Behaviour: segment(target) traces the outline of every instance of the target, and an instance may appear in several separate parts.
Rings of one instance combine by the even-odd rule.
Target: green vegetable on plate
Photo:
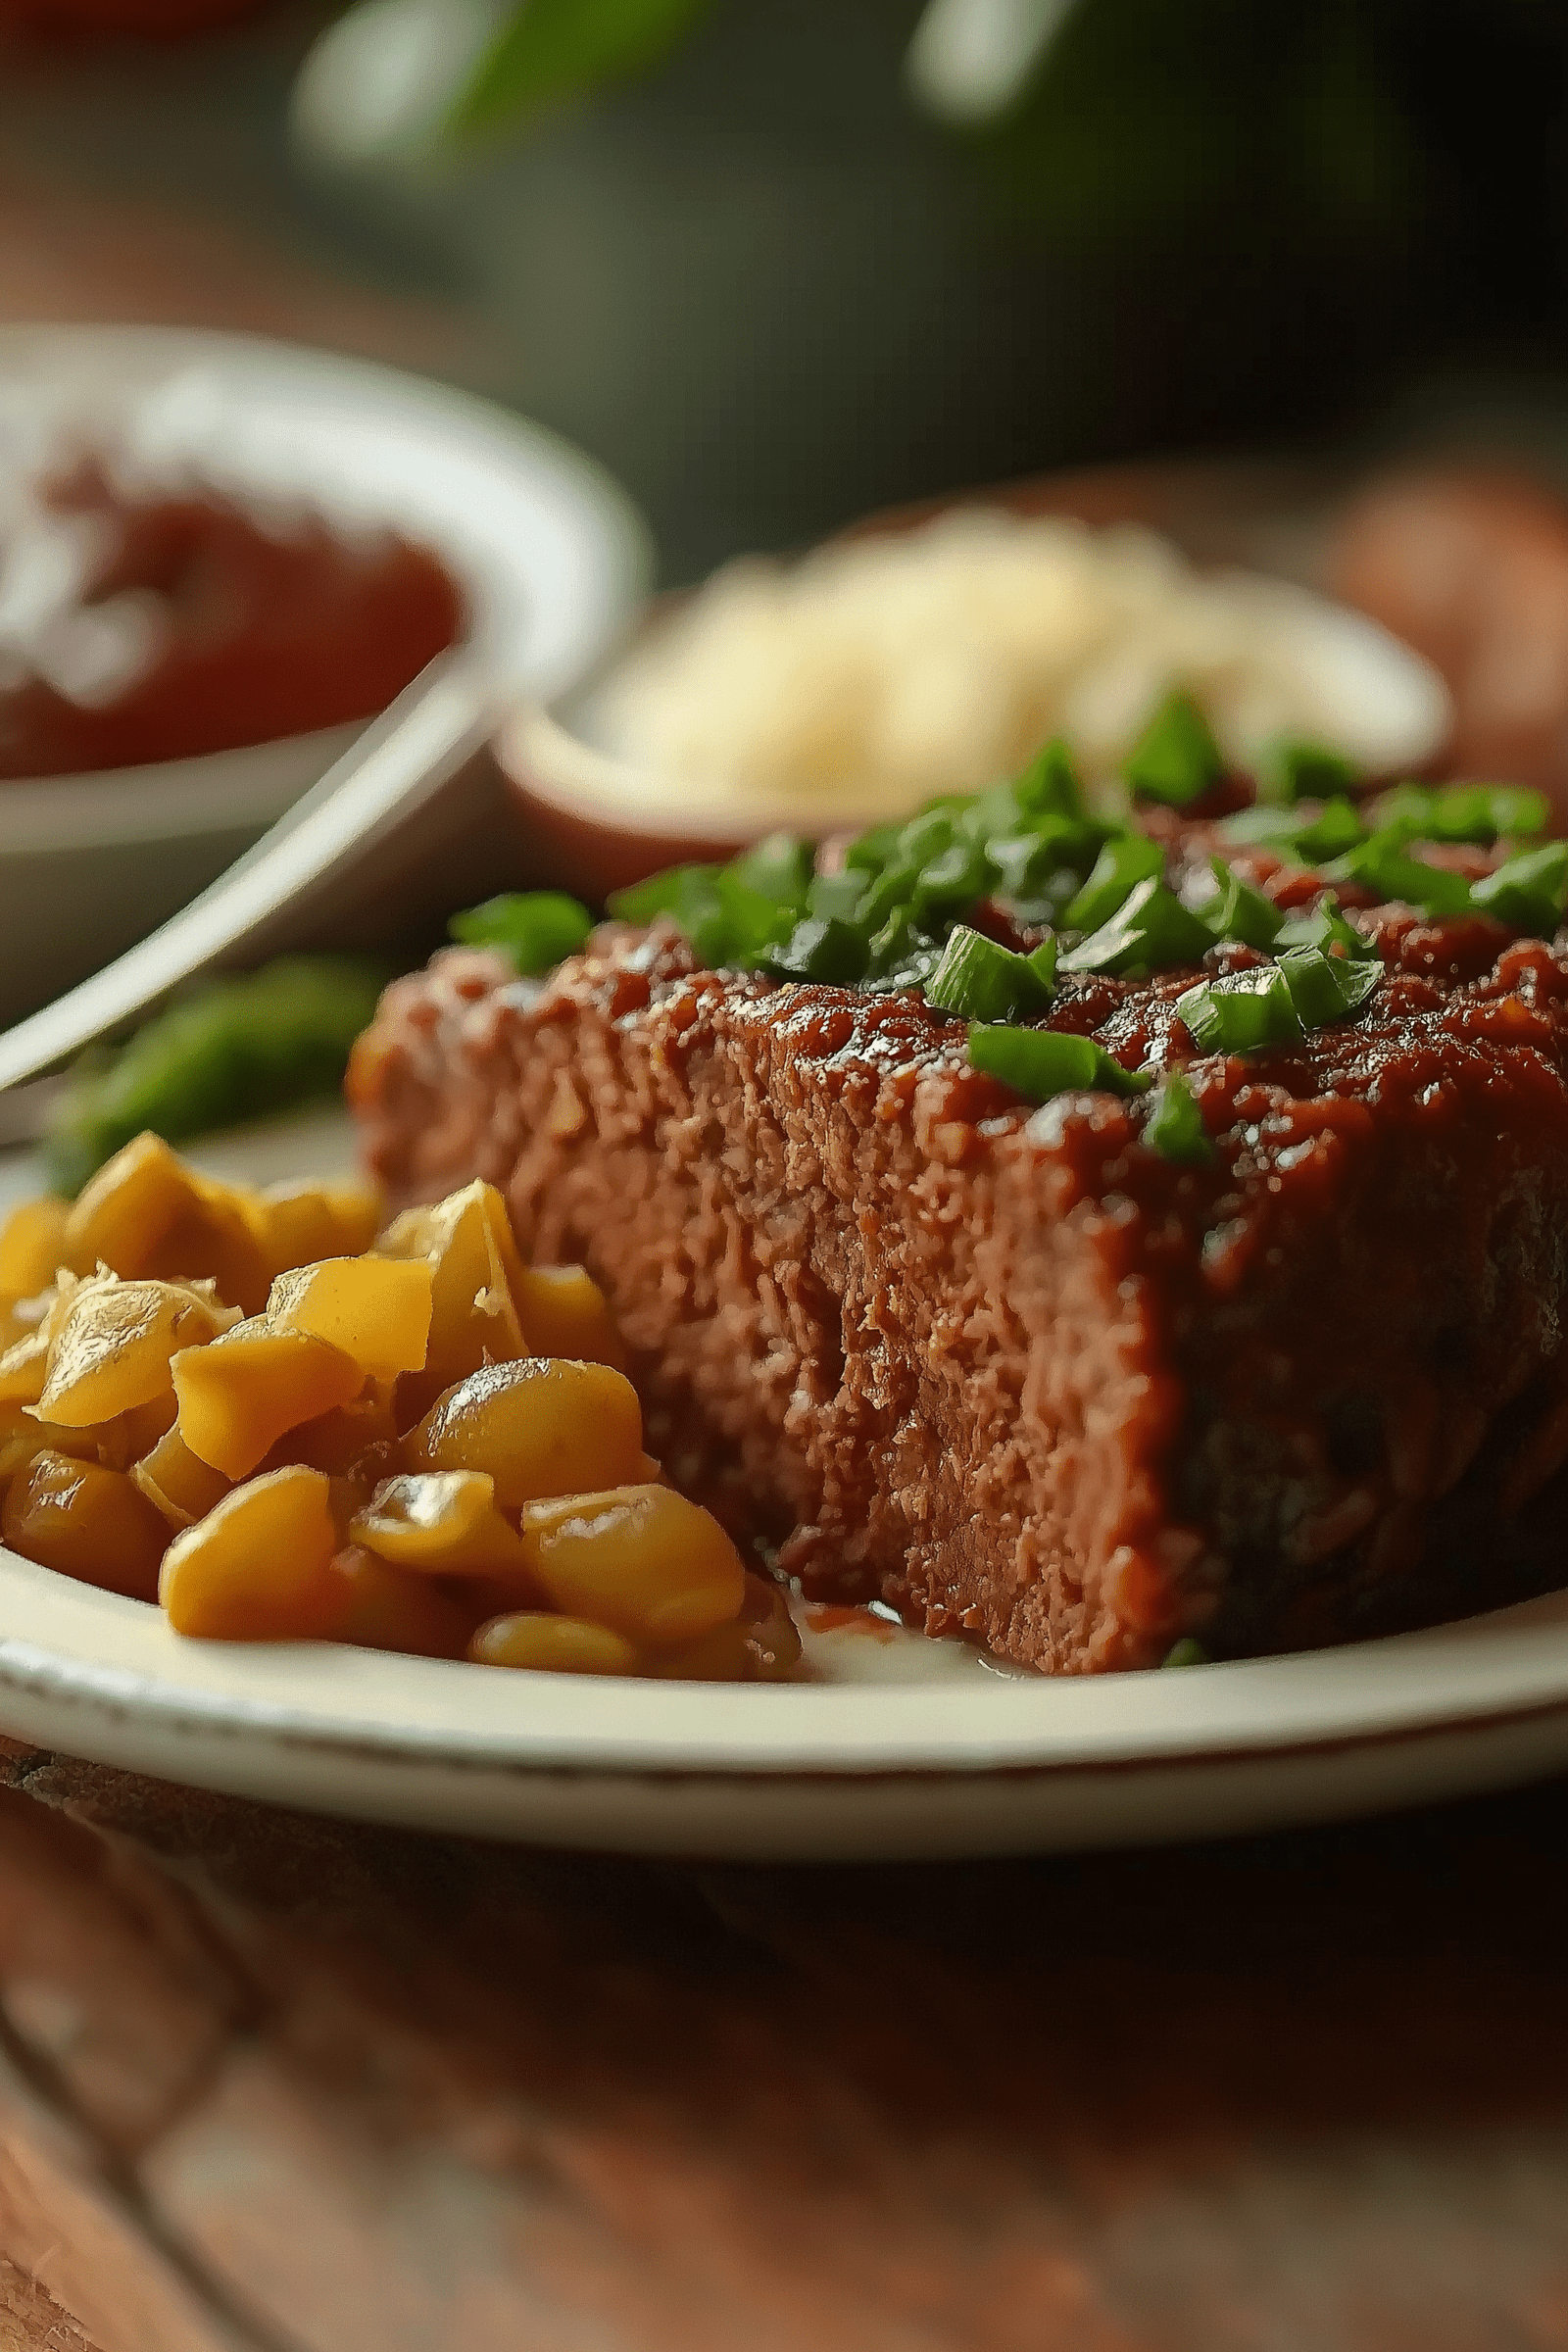
[[[1127,1070],[1091,1038],[1042,1029],[975,1023],[969,1031],[968,1050],[972,1067],[1004,1081],[1031,1100],[1043,1102],[1066,1091],[1099,1090],[1131,1097],[1146,1092],[1152,1082],[1147,1075]]]
[[[94,1053],[77,1064],[46,1141],[48,1179],[56,1190],[73,1196],[113,1152],[147,1128],[172,1143],[337,1093],[353,1042],[370,1019],[388,972],[373,962],[348,956],[279,958],[254,973],[212,981],[165,1007],[108,1056]]]
[[[1200,1164],[1214,1159],[1214,1148],[1188,1080],[1180,1070],[1171,1070],[1149,1098],[1143,1140],[1145,1145],[1169,1160],[1183,1164]]]
[[[1046,1009],[1054,991],[1056,949],[1054,938],[1027,956],[1010,951],[965,925],[955,929],[925,989],[928,1002],[942,1010],[982,1022],[1005,1022],[1024,1012]]]
[[[449,927],[453,938],[465,945],[495,947],[510,956],[520,975],[532,975],[549,969],[584,945],[593,920],[581,903],[558,891],[501,895],[453,917]]]
[[[1154,713],[1127,759],[1122,774],[1136,797],[1181,808],[1194,800],[1224,774],[1225,761],[1206,719],[1191,693],[1179,689],[1171,693]]]

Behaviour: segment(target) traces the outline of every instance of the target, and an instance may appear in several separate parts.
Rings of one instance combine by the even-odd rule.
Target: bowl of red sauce
[[[647,582],[650,551],[641,521],[615,484],[569,445],[508,412],[449,388],[352,360],[236,336],[158,328],[0,327],[0,1023],[17,1018],[127,948],[205,887],[293,803],[432,658],[465,637],[480,634],[499,693],[522,701],[569,689],[616,636]]]

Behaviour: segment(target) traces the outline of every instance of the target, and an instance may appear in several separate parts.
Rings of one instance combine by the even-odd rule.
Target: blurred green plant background
[[[257,227],[351,291],[443,305],[474,327],[469,345],[433,363],[573,435],[617,471],[652,514],[671,579],[688,578],[739,548],[797,544],[872,506],[1049,467],[1170,452],[1396,440],[1423,418],[1527,404],[1555,418],[1568,369],[1568,11],[1546,0],[362,0],[353,8],[217,0],[0,0],[12,35],[0,83],[0,191],[29,173]]]

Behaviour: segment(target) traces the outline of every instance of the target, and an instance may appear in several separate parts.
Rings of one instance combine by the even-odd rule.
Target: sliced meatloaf
[[[1248,1056],[1200,1056],[1170,1008],[1195,974],[1065,980],[1045,1025],[1093,1035],[1125,1064],[1181,1062],[1218,1151],[1208,1165],[1175,1165],[1141,1140],[1147,1103],[1081,1092],[1036,1107],[967,1065],[964,1024],[930,1009],[919,992],[888,995],[703,971],[675,932],[608,926],[546,981],[519,981],[489,952],[452,951],[390,990],[356,1054],[349,1086],[368,1161],[398,1202],[434,1197],[477,1174],[500,1184],[537,1259],[583,1259],[607,1292],[633,1352],[654,1446],[678,1485],[710,1501],[817,1596],[883,1599],[931,1632],[970,1629],[1006,1656],[1054,1672],[1152,1665],[1187,1633],[1220,1655],[1309,1645],[1492,1604],[1562,1579],[1558,1471],[1568,1454],[1568,956],[1473,916],[1437,923],[1387,908],[1375,921],[1388,975],[1364,1017]],[[1210,971],[1247,962],[1248,948],[1211,950]]]

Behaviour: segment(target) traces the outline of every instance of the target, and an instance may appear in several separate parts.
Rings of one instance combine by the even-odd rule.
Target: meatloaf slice
[[[1038,1109],[967,1065],[964,1028],[910,993],[890,996],[703,971],[675,933],[607,927],[546,981],[519,981],[489,952],[452,951],[389,990],[349,1077],[368,1160],[399,1202],[434,1197],[478,1174],[506,1188],[520,1236],[539,1260],[582,1258],[604,1287],[632,1349],[654,1446],[678,1484],[710,1500],[818,1596],[883,1599],[931,1632],[970,1629],[1003,1654],[1052,1672],[1151,1665],[1189,1632],[1221,1655],[1301,1646],[1489,1605],[1562,1578],[1556,1473],[1568,1454],[1568,957],[1474,916],[1434,924],[1400,909],[1377,921],[1388,975],[1365,1017],[1247,1057],[1194,1057],[1170,1006],[1195,975],[1065,981],[1049,1025],[1093,1034],[1125,1063],[1181,1061],[1218,1150],[1210,1165],[1177,1166],[1140,1140],[1147,1105],[1096,1092],[1063,1096]]]

